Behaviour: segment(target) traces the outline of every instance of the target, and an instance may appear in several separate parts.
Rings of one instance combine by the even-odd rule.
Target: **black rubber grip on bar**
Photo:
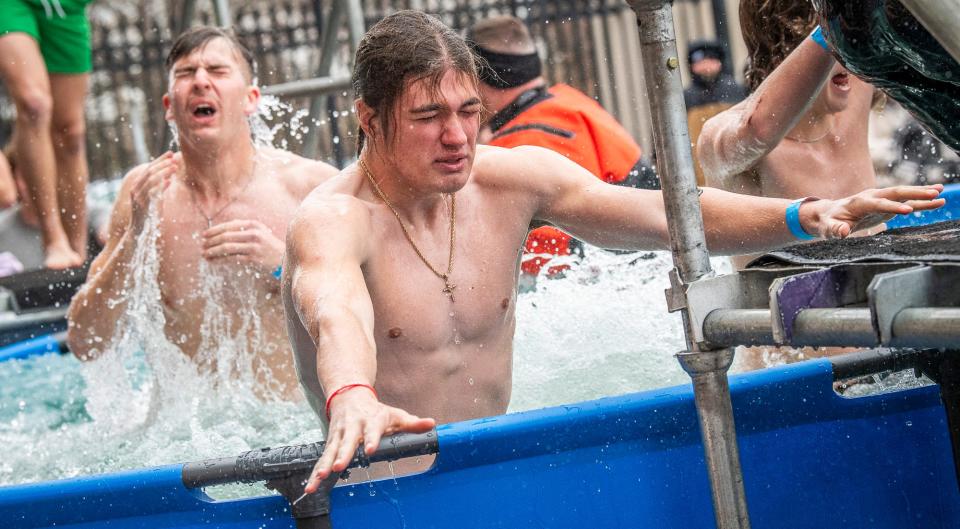
[[[311,471],[322,453],[325,443],[318,442],[304,445],[260,449],[247,452],[234,457],[221,458],[185,463],[182,470],[182,481],[187,488],[197,488],[214,485],[239,482],[248,483],[278,479],[299,473]],[[438,451],[437,433],[434,429],[423,434],[398,434],[383,438],[377,450],[372,456],[366,457],[361,446],[348,468],[367,466],[373,462],[389,461],[432,454]]]
[[[870,349],[831,357],[827,358],[831,362],[834,380],[840,380],[858,377],[888,371],[897,371],[916,367],[921,355],[915,350],[906,349],[902,350],[898,349]]]

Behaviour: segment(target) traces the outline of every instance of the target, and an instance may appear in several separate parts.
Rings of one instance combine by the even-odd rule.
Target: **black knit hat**
[[[698,40],[690,43],[688,47],[688,64],[692,64],[706,58],[712,58],[723,61],[725,57],[723,46],[719,42],[712,40]]]

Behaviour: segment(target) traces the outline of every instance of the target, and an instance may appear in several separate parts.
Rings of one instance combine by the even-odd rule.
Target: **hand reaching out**
[[[366,454],[371,455],[375,452],[383,436],[400,432],[419,433],[427,432],[436,426],[436,421],[429,418],[420,418],[398,408],[388,406],[378,401],[373,392],[361,387],[357,387],[337,394],[330,403],[330,419],[326,442],[323,453],[314,468],[304,490],[305,494],[316,492],[322,481],[335,472],[341,472],[347,468],[353,458],[358,446],[362,443]]]
[[[845,238],[851,233],[883,223],[898,214],[906,214],[916,211],[936,209],[944,205],[945,200],[937,197],[944,187],[938,184],[925,186],[900,186],[878,189],[869,189],[843,199],[814,201],[803,204],[800,210],[800,217],[803,228],[807,233],[824,238]]]

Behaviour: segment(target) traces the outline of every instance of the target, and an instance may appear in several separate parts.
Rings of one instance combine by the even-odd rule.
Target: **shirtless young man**
[[[261,343],[270,345],[261,357],[287,396],[296,391],[296,379],[284,326],[278,281],[273,275],[283,259],[283,236],[296,207],[313,188],[337,172],[333,167],[272,148],[254,147],[247,118],[256,111],[261,92],[252,83],[254,68],[252,55],[229,34],[218,28],[203,27],[190,30],[176,39],[166,63],[170,73],[170,89],[163,99],[167,118],[176,124],[181,153],[167,152],[150,163],[135,168],[125,177],[111,220],[110,238],[105,248],[92,265],[87,284],[74,298],[70,308],[68,340],[71,351],[81,359],[93,358],[104,352],[97,340],[109,341],[127,306],[124,290],[133,271],[131,264],[152,203],[157,202],[159,280],[168,339],[203,364],[214,364],[217,359],[197,358],[201,343],[233,336],[201,336],[201,315],[207,302],[201,291],[201,260],[222,277],[223,313],[235,320],[243,316],[234,301],[253,292],[257,298]]]
[[[773,2],[762,0],[743,0],[740,5],[741,24],[751,59],[746,81],[753,93],[749,98],[707,121],[698,140],[698,155],[708,185],[734,192],[759,196],[788,198],[810,196],[836,199],[876,186],[876,176],[868,146],[868,121],[875,91],[872,86],[849,74],[810,33],[816,24],[816,13],[808,0]],[[758,369],[782,362],[845,353],[850,349],[832,348],[827,349],[751,347],[738,349],[737,364],[744,369]],[[736,268],[745,267],[757,255],[738,255],[731,258]]]
[[[312,493],[329,474],[345,469],[360,442],[369,455],[385,433],[426,431],[436,424],[504,413],[510,400],[515,306],[520,251],[532,220],[548,221],[597,246],[630,249],[666,249],[669,242],[661,192],[608,185],[562,155],[537,147],[500,148],[476,145],[481,110],[474,59],[463,39],[436,19],[418,12],[402,11],[385,18],[367,32],[357,51],[354,76],[361,133],[360,161],[313,192],[301,206],[288,231],[283,297],[301,381],[310,401],[327,426],[326,447],[305,489]],[[794,241],[784,221],[789,200],[751,197],[706,188],[701,200],[712,251],[753,251]],[[845,200],[807,202],[798,211],[804,230],[823,236],[840,237],[889,213],[941,206],[936,187],[904,187],[867,191]]]
[[[808,0],[788,0],[784,2],[770,2],[766,0],[743,0],[740,5],[741,24],[751,59],[746,82],[753,93],[750,97],[707,121],[698,140],[698,156],[708,185],[734,192],[759,196],[789,198],[812,196],[824,198],[841,198],[876,186],[876,176],[868,146],[868,123],[874,91],[872,86],[849,74],[816,39],[808,36],[816,24],[816,14]],[[739,256],[733,259],[737,268],[743,268],[754,256]]]

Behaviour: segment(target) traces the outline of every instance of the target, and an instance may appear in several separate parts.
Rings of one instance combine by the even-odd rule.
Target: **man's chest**
[[[512,328],[518,267],[519,251],[527,230],[518,228],[489,231],[491,227],[462,222],[457,231],[452,262],[448,274],[449,244],[417,247],[396,230],[384,229],[374,254],[363,270],[374,308],[377,339],[407,340],[415,347],[431,349],[460,341],[483,340]]]
[[[829,149],[814,149],[803,145],[781,146],[769,156],[761,166],[761,183],[764,195],[791,198],[806,196],[817,196],[823,198],[840,198],[876,185],[876,175],[866,146],[862,148],[845,148],[841,145],[833,146]]]
[[[258,227],[281,242],[294,206],[285,212],[271,206],[255,207],[248,204],[237,205],[225,211],[210,223],[190,201],[174,204],[166,203],[159,222],[156,242],[158,265],[158,279],[162,296],[168,306],[185,307],[190,300],[198,300],[210,294],[210,289],[217,288],[224,290],[268,290],[257,286],[273,279],[254,263],[246,262],[231,256],[210,258],[204,253],[214,244],[208,232],[211,226],[245,223],[252,220],[258,222]],[[243,228],[234,228],[234,232],[242,232]]]

